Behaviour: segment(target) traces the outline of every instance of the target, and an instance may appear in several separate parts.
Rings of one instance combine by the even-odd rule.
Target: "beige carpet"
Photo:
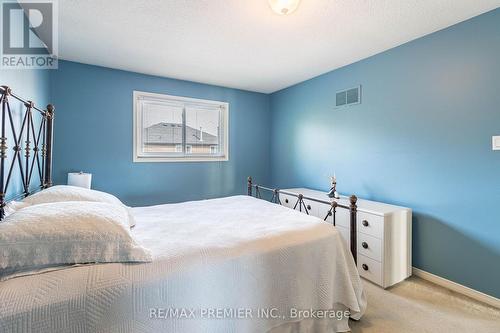
[[[361,332],[365,333],[370,332],[397,333],[416,332],[459,333],[463,332],[486,333],[500,333],[500,310],[494,308],[416,277],[412,277],[405,281],[385,290],[363,279],[368,298],[368,307],[366,313],[359,322],[350,320],[350,326],[353,333]]]

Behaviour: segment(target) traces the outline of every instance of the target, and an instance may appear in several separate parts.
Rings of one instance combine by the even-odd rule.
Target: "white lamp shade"
[[[92,175],[93,174],[80,172],[81,173],[68,173],[68,179],[67,183],[68,185],[81,187],[89,189],[91,188],[91,181]]]

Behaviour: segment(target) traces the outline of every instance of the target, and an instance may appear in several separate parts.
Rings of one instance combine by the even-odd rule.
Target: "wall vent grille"
[[[351,105],[360,104],[361,102],[361,86],[356,86],[358,87],[355,87],[336,92],[336,107],[341,107]]]

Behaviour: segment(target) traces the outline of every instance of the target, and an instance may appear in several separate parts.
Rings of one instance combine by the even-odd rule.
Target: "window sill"
[[[133,161],[135,163],[148,162],[205,162],[215,162],[228,161],[229,157],[227,156],[210,158],[202,157],[140,157],[134,156]]]

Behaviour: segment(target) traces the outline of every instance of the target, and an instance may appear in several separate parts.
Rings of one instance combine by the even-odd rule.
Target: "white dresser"
[[[386,288],[399,282],[410,276],[412,270],[411,247],[411,225],[412,213],[411,209],[367,200],[357,199],[357,264],[360,275],[382,287]],[[350,214],[348,209],[336,208],[336,226],[350,249]],[[308,208],[309,214],[324,219],[330,209],[328,205],[304,199],[304,203]],[[283,189],[283,190],[317,199],[331,201],[325,192],[302,188]],[[280,200],[283,205],[293,209],[298,198],[280,193]],[[349,198],[343,196],[338,200],[339,204],[350,206]],[[329,216],[328,221],[333,223],[333,217]]]

